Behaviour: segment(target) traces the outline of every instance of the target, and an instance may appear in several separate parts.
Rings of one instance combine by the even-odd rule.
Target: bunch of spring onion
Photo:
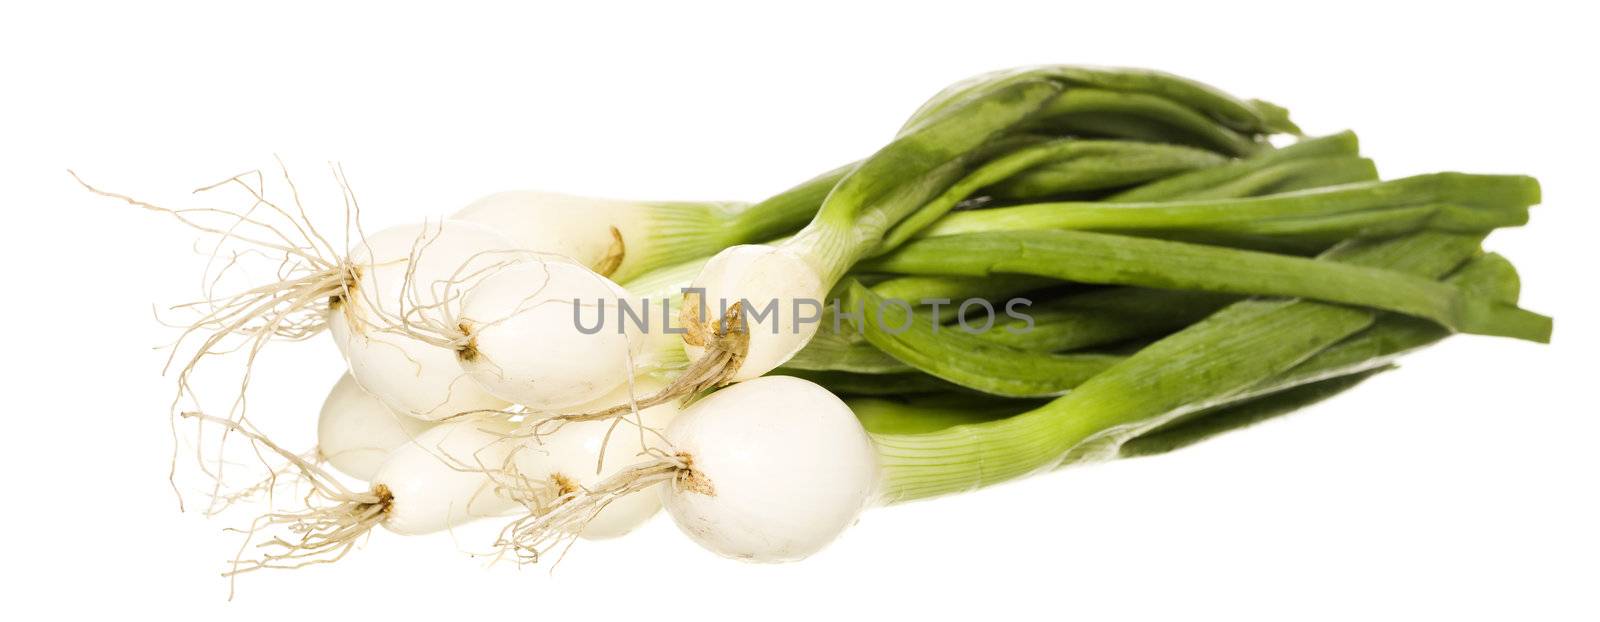
[[[755,204],[611,201],[532,192],[494,194],[440,220],[366,233],[347,193],[347,232],[337,246],[313,225],[300,201],[275,202],[245,177],[229,180],[251,199],[248,210],[171,210],[115,195],[277,260],[277,281],[205,298],[184,337],[193,341],[178,377],[180,399],[193,399],[189,372],[213,355],[329,332],[349,366],[324,403],[315,451],[292,452],[263,435],[239,406],[218,414],[183,413],[280,458],[312,489],[303,509],[266,513],[250,532],[284,529],[231,571],[297,566],[340,558],[377,525],[402,535],[439,531],[473,520],[507,516],[498,545],[519,560],[535,560],[569,538],[621,536],[664,507],[687,535],[718,554],[756,561],[800,560],[831,542],[868,507],[954,493],[1086,461],[1163,452],[1327,397],[1391,367],[1396,356],[1458,333],[1548,341],[1551,320],[1517,307],[1518,279],[1509,262],[1480,248],[1491,230],[1524,224],[1540,193],[1531,177],[1443,173],[1382,181],[1351,133],[1304,138],[1282,108],[1155,71],[1050,66],[991,73],[953,86],[926,102],[881,150]]]

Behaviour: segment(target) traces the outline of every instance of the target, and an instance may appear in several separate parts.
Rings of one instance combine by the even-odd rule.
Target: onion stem
[[[1538,341],[1548,340],[1549,322],[1525,311],[1472,296],[1444,283],[1377,267],[1167,241],[1076,231],[1015,231],[956,235],[920,240],[869,264],[866,269],[903,274],[953,274],[978,277],[993,273],[1027,274],[1087,283],[1193,290],[1244,295],[1298,297],[1392,311],[1429,319],[1459,332],[1515,337]]]
[[[1379,313],[1369,309],[1302,300],[1243,300],[1147,347],[1045,406],[992,422],[956,426],[927,434],[876,434],[887,501],[903,501],[965,490],[1015,478],[1070,462],[1115,455],[1122,443],[1209,403],[1218,403],[1290,370],[1330,346],[1374,324]],[[1393,240],[1342,246],[1323,255],[1317,263],[1383,268],[1424,278],[1443,275],[1478,251],[1479,237],[1439,233],[1421,233]]]

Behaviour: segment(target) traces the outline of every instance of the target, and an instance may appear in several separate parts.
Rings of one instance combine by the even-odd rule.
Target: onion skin
[[[700,317],[706,331],[720,330],[725,310],[743,304],[744,327],[749,338],[739,366],[729,379],[738,382],[760,377],[781,365],[806,345],[818,329],[826,290],[821,276],[802,256],[786,248],[766,245],[740,245],[727,248],[708,261],[691,287],[702,291],[703,313],[697,308],[689,311]],[[706,348],[690,339],[694,331],[691,326],[691,335],[686,335],[685,350],[692,361],[706,355]]]
[[[369,481],[394,449],[433,427],[432,423],[395,412],[357,385],[351,375],[346,372],[332,388],[324,402],[318,421],[318,449],[320,456],[340,472],[363,481]]]
[[[710,395],[681,413],[665,433],[689,469],[661,493],[665,507],[683,532],[707,549],[726,557],[755,562],[795,562],[821,550],[852,524],[874,498],[878,476],[876,452],[865,430],[843,401],[816,384],[792,377],[771,376],[740,383]]]
[[[482,471],[503,469],[509,457],[524,440],[506,436],[515,430],[516,424],[494,419],[466,419],[447,422],[425,432],[415,440],[396,448],[372,478],[373,490],[383,490],[391,497],[382,526],[403,536],[438,532],[478,519],[504,515],[521,507],[513,500],[496,492],[495,480]]]
[[[350,263],[359,275],[348,297],[329,309],[328,325],[357,383],[395,410],[425,420],[437,420],[468,411],[501,409],[509,404],[483,390],[459,369],[455,350],[384,329],[394,328],[402,311],[402,295],[411,322],[429,321],[437,324],[430,332],[445,334],[456,329],[449,325],[458,302],[448,299],[442,309],[417,310],[416,306],[437,306],[446,281],[456,280],[518,257],[510,242],[483,226],[466,222],[448,220],[436,223],[392,227],[365,238],[351,249]],[[471,289],[471,281],[451,285],[452,296]],[[409,259],[415,252],[417,256],[414,267]]]
[[[463,298],[460,325],[468,333],[470,348],[457,357],[459,368],[491,395],[538,412],[552,412],[601,399],[626,382],[644,343],[642,332],[636,324],[619,320],[619,306],[628,293],[611,281],[582,266],[563,260],[550,261],[540,257],[498,269],[478,282]]]
[[[680,411],[674,400],[620,416],[621,422],[612,419],[567,422],[554,432],[530,442],[519,451],[515,459],[519,474],[534,481],[551,482],[559,481],[586,488],[595,488],[604,480],[636,463],[646,448],[665,451],[668,447],[662,433]],[[622,536],[644,524],[660,510],[661,502],[657,490],[646,489],[613,500],[602,509],[584,520],[577,534],[585,539],[608,539]],[[600,400],[572,409],[576,412],[592,412],[627,403],[630,399],[629,387],[622,387]],[[634,382],[630,396],[635,399],[654,393],[666,385],[663,381],[641,378]]]

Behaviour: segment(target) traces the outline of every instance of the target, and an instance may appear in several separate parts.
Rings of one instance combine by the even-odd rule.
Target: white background
[[[718,619],[848,617],[1150,619],[1597,619],[1600,578],[1596,378],[1596,139],[1592,19],[1554,3],[1518,2],[1492,8],[1344,2],[1311,9],[1280,3],[906,5],[895,9],[807,2],[785,8],[648,6],[571,9],[346,7],[258,2],[157,7],[55,3],[0,9],[0,194],[4,210],[7,431],[3,434],[5,610],[213,618],[472,619],[480,614],[556,620],[619,616]],[[1524,306],[1558,317],[1556,344],[1547,347],[1463,336],[1408,359],[1403,367],[1315,409],[1169,456],[1069,471],[964,496],[871,511],[836,545],[803,564],[753,567],[704,554],[662,518],[623,541],[578,545],[557,568],[483,567],[448,536],[407,539],[378,532],[364,549],[333,567],[244,577],[231,604],[219,572],[237,540],[220,530],[240,523],[179,513],[167,484],[169,379],[158,377],[162,343],[174,335],[154,322],[151,307],[193,298],[199,264],[193,236],[164,218],[87,195],[65,175],[69,166],[107,188],[183,207],[200,204],[187,190],[284,157],[331,217],[325,161],[342,161],[373,225],[441,215],[486,192],[522,187],[621,197],[754,199],[877,148],[922,100],[950,82],[984,70],[1040,62],[1157,67],[1286,105],[1313,134],[1356,128],[1387,177],[1442,169],[1537,174],[1547,192],[1530,228],[1496,234],[1489,246],[1511,257],[1525,276]],[[259,363],[255,419],[307,443],[318,404],[339,370],[331,344],[321,339],[274,349]]]

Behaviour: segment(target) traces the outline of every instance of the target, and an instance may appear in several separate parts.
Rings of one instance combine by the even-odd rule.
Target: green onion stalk
[[[781,244],[732,246],[712,258],[698,276],[681,309],[684,347],[693,363],[673,385],[652,399],[667,399],[766,374],[799,352],[816,332],[825,296],[860,260],[891,251],[968,199],[1021,173],[1056,162],[1103,156],[1119,148],[1111,145],[1037,137],[1086,137],[1085,127],[1098,127],[1102,137],[1147,140],[1207,149],[1238,157],[1270,151],[1267,134],[1294,130],[1278,108],[1263,103],[1241,101],[1206,86],[1169,75],[1141,71],[1050,67],[996,74],[947,90],[926,104],[891,143],[844,174],[808,225]],[[1198,169],[1219,163],[1212,161],[1177,166]]]
[[[1381,267],[1192,244],[1077,231],[1027,231],[998,234],[972,234],[929,239],[872,262],[871,269],[908,274],[951,274],[981,276],[993,273],[1027,274],[1083,283],[1125,285],[1246,295],[1296,297],[1396,312],[1430,320],[1460,332],[1539,340],[1547,329],[1543,317],[1472,294],[1445,283]]]
[[[655,271],[705,257],[731,245],[764,241],[793,233],[811,220],[830,189],[850,170],[848,166],[827,172],[758,203],[690,201],[640,201],[584,197],[533,191],[508,191],[485,196],[453,214],[451,218],[489,226],[513,243],[515,247],[565,256],[621,284]]]
[[[1352,387],[1370,376],[1393,368],[1395,360],[1402,355],[1438,342],[1451,334],[1438,325],[1404,316],[1388,315],[1379,318],[1373,326],[1319,353],[1290,372],[1233,397],[1226,403],[1190,412],[1169,421],[1123,444],[1120,451],[1121,456],[1153,455],[1188,446],[1211,437],[1293,411]],[[1506,303],[1515,304],[1519,296],[1519,278],[1511,263],[1503,257],[1492,253],[1474,259],[1448,278],[1451,283],[1474,290]]]
[[[918,233],[925,238],[967,233],[1058,229],[1105,232],[1190,241],[1267,250],[1322,249],[1350,237],[1390,237],[1422,229],[1470,233],[1526,223],[1529,207],[1539,201],[1538,185],[1531,177],[1436,173],[1394,180],[1355,183],[1257,197],[1137,202],[1050,202],[953,213]]]
[[[902,301],[987,299],[995,306],[1009,303],[1012,296],[1031,291],[1026,323],[1009,318],[975,337],[1006,347],[983,349],[995,356],[1028,358],[1031,352],[1062,352],[1127,341],[1181,328],[1235,301],[1238,297],[1201,292],[1120,287],[1078,292],[1052,300],[1033,300],[1034,292],[1049,295],[1048,288],[1060,289],[1058,280],[1010,274],[991,274],[983,277],[937,276],[897,276],[870,285],[879,298]],[[1143,202],[1239,198],[1315,187],[1376,180],[1376,171],[1369,159],[1361,158],[1355,134],[1343,133],[1308,139],[1251,157],[1163,178],[1099,200],[1117,201],[1126,196]],[[841,380],[851,374],[904,374],[915,369],[868,342],[864,334],[874,326],[850,331],[831,308],[824,310],[820,329],[804,349],[779,368],[782,373],[809,377],[825,371],[831,387],[855,394],[869,387],[873,394],[883,394],[879,386],[866,379]],[[1001,185],[1038,188],[1041,194],[1061,195],[1085,185],[1045,187],[1045,181],[1093,179],[1071,173],[1072,169],[1052,162],[1041,177],[1033,175],[1039,168],[1026,170]],[[972,350],[949,348],[936,358],[972,357]],[[937,320],[947,325],[958,307],[948,303]],[[993,185],[981,194],[998,199],[1007,191]],[[970,217],[958,211],[933,226]],[[835,298],[843,298],[848,292],[835,292]]]
[[[1078,385],[1074,390],[1041,406],[1000,419],[954,425],[932,432],[874,434],[883,470],[883,495],[887,502],[904,501],[972,489],[1077,462],[1117,456],[1128,442],[1205,411],[1341,376],[1369,371],[1387,361],[1384,357],[1451,332],[1451,327],[1436,321],[1418,324],[1407,315],[1399,329],[1382,329],[1375,341],[1340,348],[1338,344],[1369,329],[1384,328],[1386,315],[1375,308],[1297,298],[1262,298],[1239,301],[1188,327],[1143,348]],[[1547,340],[1550,321],[1522,310],[1484,288],[1436,280],[1479,254],[1481,235],[1423,232],[1395,239],[1344,244],[1321,255],[1314,263],[1399,275],[1457,292],[1480,307],[1504,310],[1478,318],[1480,332]],[[1436,327],[1408,338],[1394,337],[1394,333],[1424,326]]]

